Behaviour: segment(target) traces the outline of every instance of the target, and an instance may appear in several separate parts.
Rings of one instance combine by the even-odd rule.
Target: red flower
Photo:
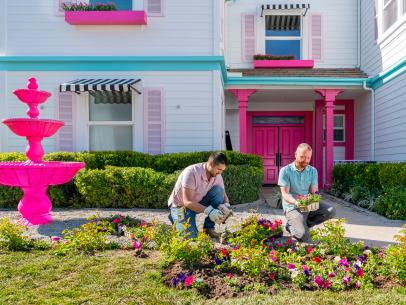
[[[360,268],[359,268],[356,273],[357,276],[360,277],[364,276],[364,271]]]
[[[312,246],[308,246],[307,251],[309,254],[312,253],[313,250]]]
[[[228,256],[229,254],[227,249],[223,248],[221,248],[221,252],[223,256]]]
[[[313,259],[316,263],[320,263],[321,262],[321,258],[319,257],[314,257]]]
[[[276,273],[270,273],[268,277],[270,281],[274,281],[276,278]]]
[[[121,222],[121,218],[116,218],[111,221],[115,224],[119,224]]]
[[[185,287],[188,287],[192,285],[194,281],[194,279],[193,275],[186,277],[184,284],[185,284]]]
[[[230,273],[227,273],[226,276],[230,279],[234,277],[234,274]]]

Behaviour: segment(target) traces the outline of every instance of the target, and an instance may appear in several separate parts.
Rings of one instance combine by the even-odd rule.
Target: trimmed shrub
[[[373,207],[373,210],[380,214],[385,216],[391,219],[397,219],[406,220],[406,187],[402,186],[389,189],[383,194],[378,197]]]

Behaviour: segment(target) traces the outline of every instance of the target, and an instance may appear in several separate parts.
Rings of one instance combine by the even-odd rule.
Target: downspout
[[[371,94],[372,99],[371,102],[371,157],[371,161],[375,161],[375,93],[374,89],[370,88],[366,86],[366,81],[364,81],[363,84],[363,89],[370,92]]]
[[[358,36],[357,49],[358,47],[357,65],[358,68],[362,67],[361,66],[361,55],[362,57],[361,50],[361,23],[362,19],[361,8],[361,1],[363,0],[358,0],[357,3],[357,10],[358,20],[357,24]]]

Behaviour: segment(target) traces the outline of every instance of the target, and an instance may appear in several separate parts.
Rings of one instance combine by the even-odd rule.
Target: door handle
[[[278,165],[281,166],[282,166],[282,154],[280,153],[278,153],[279,158]]]

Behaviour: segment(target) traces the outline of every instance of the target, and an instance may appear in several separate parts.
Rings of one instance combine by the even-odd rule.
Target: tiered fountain
[[[69,182],[79,170],[83,168],[85,164],[81,162],[63,162],[53,161],[45,162],[42,160],[44,151],[41,143],[44,137],[49,137],[55,134],[59,128],[65,124],[61,121],[46,119],[39,119],[39,114],[38,105],[45,102],[47,98],[52,95],[48,92],[38,90],[38,86],[35,78],[28,78],[28,89],[18,89],[13,92],[20,100],[28,105],[27,114],[29,118],[13,118],[3,120],[3,123],[9,127],[16,135],[26,137],[28,144],[26,150],[27,161],[23,162],[0,162],[0,184],[16,187],[21,187],[24,194],[18,205],[18,210],[21,214],[20,223],[27,225],[37,225],[46,224],[52,221],[51,211],[52,205],[47,193],[47,189],[49,185],[57,185]]]

